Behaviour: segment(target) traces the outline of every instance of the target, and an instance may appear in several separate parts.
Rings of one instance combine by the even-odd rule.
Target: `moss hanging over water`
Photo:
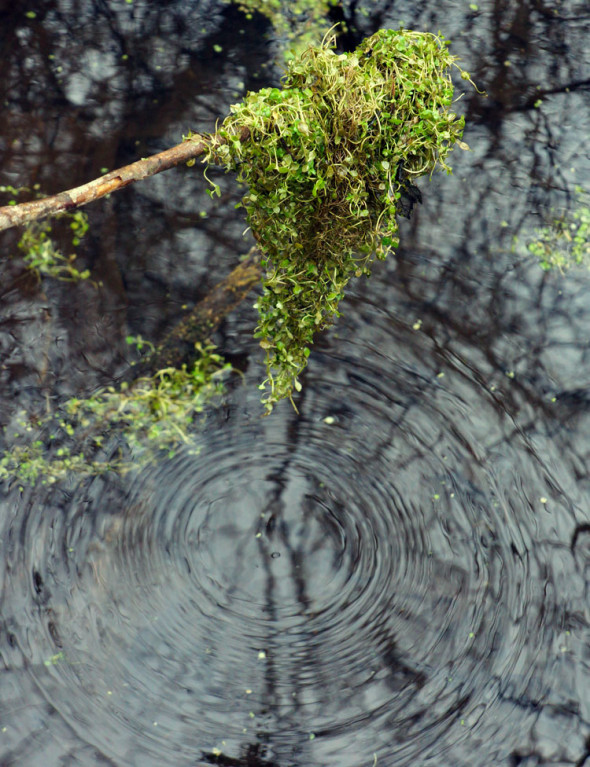
[[[90,271],[86,269],[81,272],[77,267],[77,254],[73,252],[66,256],[57,248],[53,238],[53,223],[47,219],[28,223],[18,243],[18,247],[21,252],[27,268],[37,275],[39,281],[44,275],[63,281],[74,282],[90,279]],[[89,228],[87,215],[82,211],[64,212],[57,218],[67,222],[71,233],[71,246],[77,249]],[[18,197],[23,194],[28,196],[33,192],[38,199],[42,197],[39,185],[35,184],[32,189],[25,187],[16,188],[10,185],[0,185],[0,196],[1,204],[10,206],[18,204]],[[7,200],[2,199],[5,195],[9,195]]]
[[[384,258],[398,244],[396,217],[404,190],[413,179],[432,172],[438,165],[450,173],[446,158],[453,145],[460,142],[464,121],[452,111],[453,91],[449,70],[456,60],[447,50],[448,43],[442,36],[405,30],[382,30],[366,40],[352,53],[335,55],[332,38],[290,63],[281,88],[267,88],[248,94],[242,103],[235,105],[219,131],[228,143],[212,147],[206,160],[235,171],[249,189],[242,200],[250,226],[264,254],[263,294],[257,304],[260,319],[256,334],[267,354],[264,403],[269,413],[274,404],[301,387],[298,378],[305,367],[315,333],[337,318],[346,283],[355,275],[368,274],[373,258]],[[250,131],[250,140],[242,142],[237,135],[245,125]]]

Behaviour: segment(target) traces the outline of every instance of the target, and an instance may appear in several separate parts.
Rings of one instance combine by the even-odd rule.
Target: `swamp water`
[[[256,318],[248,301],[224,323],[216,341],[244,373],[205,422],[199,456],[183,451],[127,476],[72,480],[50,487],[3,486],[0,510],[0,765],[51,765],[335,767],[590,765],[590,358],[590,272],[546,273],[520,247],[555,209],[572,207],[574,186],[590,187],[589,16],[585,3],[486,3],[374,3],[358,23],[367,35],[378,25],[442,31],[488,98],[468,92],[463,100],[470,153],[453,153],[454,176],[421,181],[424,203],[402,227],[399,256],[375,267],[373,276],[350,287],[338,326],[317,340],[295,414],[285,402],[266,420],[258,403],[261,353],[250,335]],[[208,130],[243,90],[259,88],[271,75],[263,21],[245,22],[235,8],[214,3],[72,3],[56,0],[31,19],[20,8],[3,11],[0,39],[5,68],[0,119],[2,184],[38,183],[51,193],[176,143],[184,130]],[[64,396],[89,392],[121,373],[128,332],[155,340],[247,250],[232,181],[221,174],[222,198],[211,202],[197,168],[171,171],[92,206],[86,260],[100,286],[35,281],[16,259],[0,264],[0,420],[10,425],[19,406],[40,412]],[[4,252],[17,250],[8,232]]]

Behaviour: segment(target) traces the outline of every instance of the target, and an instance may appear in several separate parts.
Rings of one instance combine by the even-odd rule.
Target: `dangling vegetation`
[[[291,398],[293,388],[300,389],[299,376],[305,367],[314,335],[337,317],[344,290],[351,277],[369,273],[374,258],[384,259],[398,243],[396,219],[403,195],[411,191],[413,179],[430,174],[438,166],[450,173],[446,158],[454,144],[467,148],[460,140],[465,122],[452,111],[453,87],[449,71],[456,61],[443,36],[404,30],[382,30],[366,40],[352,53],[336,55],[332,36],[319,47],[309,49],[290,63],[281,88],[263,88],[233,107],[218,133],[227,143],[212,142],[206,161],[237,172],[238,180],[249,187],[242,200],[251,229],[265,257],[262,295],[257,303],[259,322],[256,332],[267,355],[263,402],[268,413],[280,399]],[[240,141],[240,131],[249,128],[249,141]],[[470,81],[469,73],[461,72],[462,78]]]
[[[27,267],[39,276],[49,276],[63,281],[74,282],[90,279],[90,272],[87,268],[81,271],[76,267],[77,255],[74,251],[66,256],[56,247],[52,238],[52,226],[49,221],[43,220],[28,224],[18,244]],[[77,248],[88,229],[88,220],[86,214],[80,210],[72,213],[64,213],[59,217],[69,219],[69,226],[72,232],[72,246]]]
[[[443,36],[404,30],[383,30],[363,42],[354,53],[335,55],[333,36],[291,61],[280,88],[265,88],[234,106],[216,135],[198,141],[183,154],[183,144],[167,153],[175,157],[206,155],[206,161],[237,172],[238,180],[248,186],[242,202],[263,259],[262,294],[257,303],[259,318],[256,334],[266,354],[266,380],[261,384],[266,411],[301,387],[299,377],[306,365],[315,334],[335,321],[350,278],[369,274],[373,260],[385,258],[398,244],[397,216],[419,195],[412,182],[440,167],[450,173],[446,157],[455,144],[467,148],[460,140],[464,122],[452,111],[453,95],[450,68],[457,65]],[[172,454],[181,443],[193,444],[189,427],[220,390],[223,374],[229,369],[207,340],[214,312],[208,304],[203,310],[202,338],[190,365],[169,366],[119,387],[107,387],[86,398],[67,400],[55,414],[35,420],[25,413],[6,438],[11,447],[0,459],[0,479],[53,482],[73,472],[96,474],[113,469],[124,471],[163,452]],[[85,278],[54,246],[47,225],[32,224],[21,240],[21,248],[34,256],[33,268],[61,279]],[[57,197],[87,201],[82,192],[87,188],[108,187],[133,174],[131,165],[112,180],[108,176]],[[257,259],[247,272],[223,288],[234,297],[250,287],[259,270]],[[69,213],[75,245],[86,231],[87,223],[80,213]],[[105,449],[113,432],[121,437],[116,455]],[[186,342],[186,326],[177,340]],[[140,160],[142,178],[148,174]]]

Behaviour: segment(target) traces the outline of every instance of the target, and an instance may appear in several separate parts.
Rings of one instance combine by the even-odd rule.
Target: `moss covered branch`
[[[261,386],[266,411],[301,387],[299,377],[306,365],[316,333],[333,322],[350,279],[368,273],[374,260],[385,258],[398,244],[398,216],[405,214],[404,200],[416,201],[421,196],[412,182],[438,168],[451,172],[446,158],[454,145],[467,148],[461,140],[464,122],[453,110],[454,89],[449,70],[457,63],[441,36],[401,29],[383,30],[366,39],[354,52],[336,55],[331,38],[291,61],[280,88],[264,88],[235,105],[218,132],[210,137],[189,136],[183,144],[109,174],[86,185],[45,200],[0,209],[0,229],[78,207],[133,182],[197,157],[232,170],[248,190],[241,201],[259,248],[186,317],[154,353],[134,368],[118,387],[110,387],[86,399],[66,401],[60,415],[35,425],[49,431],[56,457],[51,472],[41,469],[48,446],[42,440],[14,449],[0,460],[0,478],[15,475],[30,480],[47,473],[56,478],[72,470],[88,470],[89,456],[100,452],[115,427],[137,458],[162,450],[173,452],[176,444],[189,441],[189,428],[211,398],[220,391],[220,378],[228,367],[207,341],[216,323],[246,295],[264,269],[256,335],[266,353],[266,379]],[[92,461],[92,472],[112,465],[112,461]],[[71,452],[67,439],[77,437],[78,452]],[[35,428],[24,419],[25,433]],[[122,455],[117,468],[128,468]],[[471,81],[468,73],[461,71],[462,79]]]
[[[222,321],[245,297],[260,281],[262,274],[261,263],[261,254],[257,247],[253,247],[240,263],[222,280],[189,312],[177,324],[164,338],[157,348],[152,353],[148,354],[126,372],[122,380],[130,382],[143,375],[148,375],[158,370],[173,367],[178,368],[193,361],[195,356],[195,343],[207,343],[212,334]]]

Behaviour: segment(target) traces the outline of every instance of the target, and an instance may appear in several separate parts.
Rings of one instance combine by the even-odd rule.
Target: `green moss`
[[[448,70],[455,62],[441,36],[404,30],[383,30],[363,42],[354,53],[335,55],[331,38],[290,63],[281,88],[268,88],[247,95],[241,104],[234,105],[219,131],[228,143],[210,150],[207,160],[237,172],[239,180],[249,187],[242,201],[250,226],[264,254],[263,294],[258,302],[259,322],[256,334],[267,354],[264,404],[269,412],[275,403],[300,388],[298,378],[306,365],[314,335],[337,317],[347,283],[354,275],[368,274],[374,257],[383,258],[398,244],[396,217],[401,196],[411,181],[440,167],[451,172],[445,157],[461,137],[464,121],[452,111],[453,87]],[[242,143],[237,136],[244,125],[250,129],[250,139]]]
[[[266,88],[235,106],[219,131],[228,143],[212,141],[207,160],[235,171],[249,189],[241,201],[263,254],[264,273],[256,334],[267,356],[263,401],[268,412],[282,398],[290,398],[307,361],[315,334],[333,322],[350,278],[369,273],[374,258],[385,258],[397,244],[399,201],[417,177],[431,173],[438,166],[450,172],[446,157],[455,143],[462,145],[463,120],[452,111],[453,87],[448,71],[455,61],[442,37],[419,32],[384,30],[364,41],[354,53],[335,55],[331,39],[291,62],[281,88]],[[163,451],[170,455],[183,443],[197,449],[190,428],[204,408],[221,390],[221,378],[228,367],[210,346],[197,346],[197,362],[190,368],[169,368],[135,382],[133,386],[103,389],[86,399],[69,399],[56,415],[35,421],[24,415],[18,433],[7,435],[11,447],[0,459],[0,480],[53,483],[73,472],[91,475],[110,470],[125,471],[149,461]],[[20,248],[31,257],[31,267],[64,280],[85,277],[52,244],[46,223],[25,232]],[[86,221],[77,213],[72,217],[74,245],[85,232]],[[103,450],[115,434],[120,436],[120,450],[115,457]],[[242,143],[238,138],[245,126],[251,137]]]
[[[39,279],[43,276],[48,276],[64,281],[75,282],[90,278],[90,270],[79,271],[75,264],[78,255],[74,252],[65,257],[57,248],[52,238],[53,232],[52,224],[47,220],[33,222],[26,225],[18,246],[27,267],[36,274]],[[81,211],[61,213],[55,218],[67,222],[71,231],[71,243],[74,248],[78,247],[88,230],[88,219],[86,214]],[[14,187],[10,185],[0,185],[0,195],[9,195],[8,199],[2,204],[15,205],[19,202],[17,198],[23,195],[29,196],[33,193],[36,198],[43,197],[39,185],[35,184],[31,189],[27,187]]]

